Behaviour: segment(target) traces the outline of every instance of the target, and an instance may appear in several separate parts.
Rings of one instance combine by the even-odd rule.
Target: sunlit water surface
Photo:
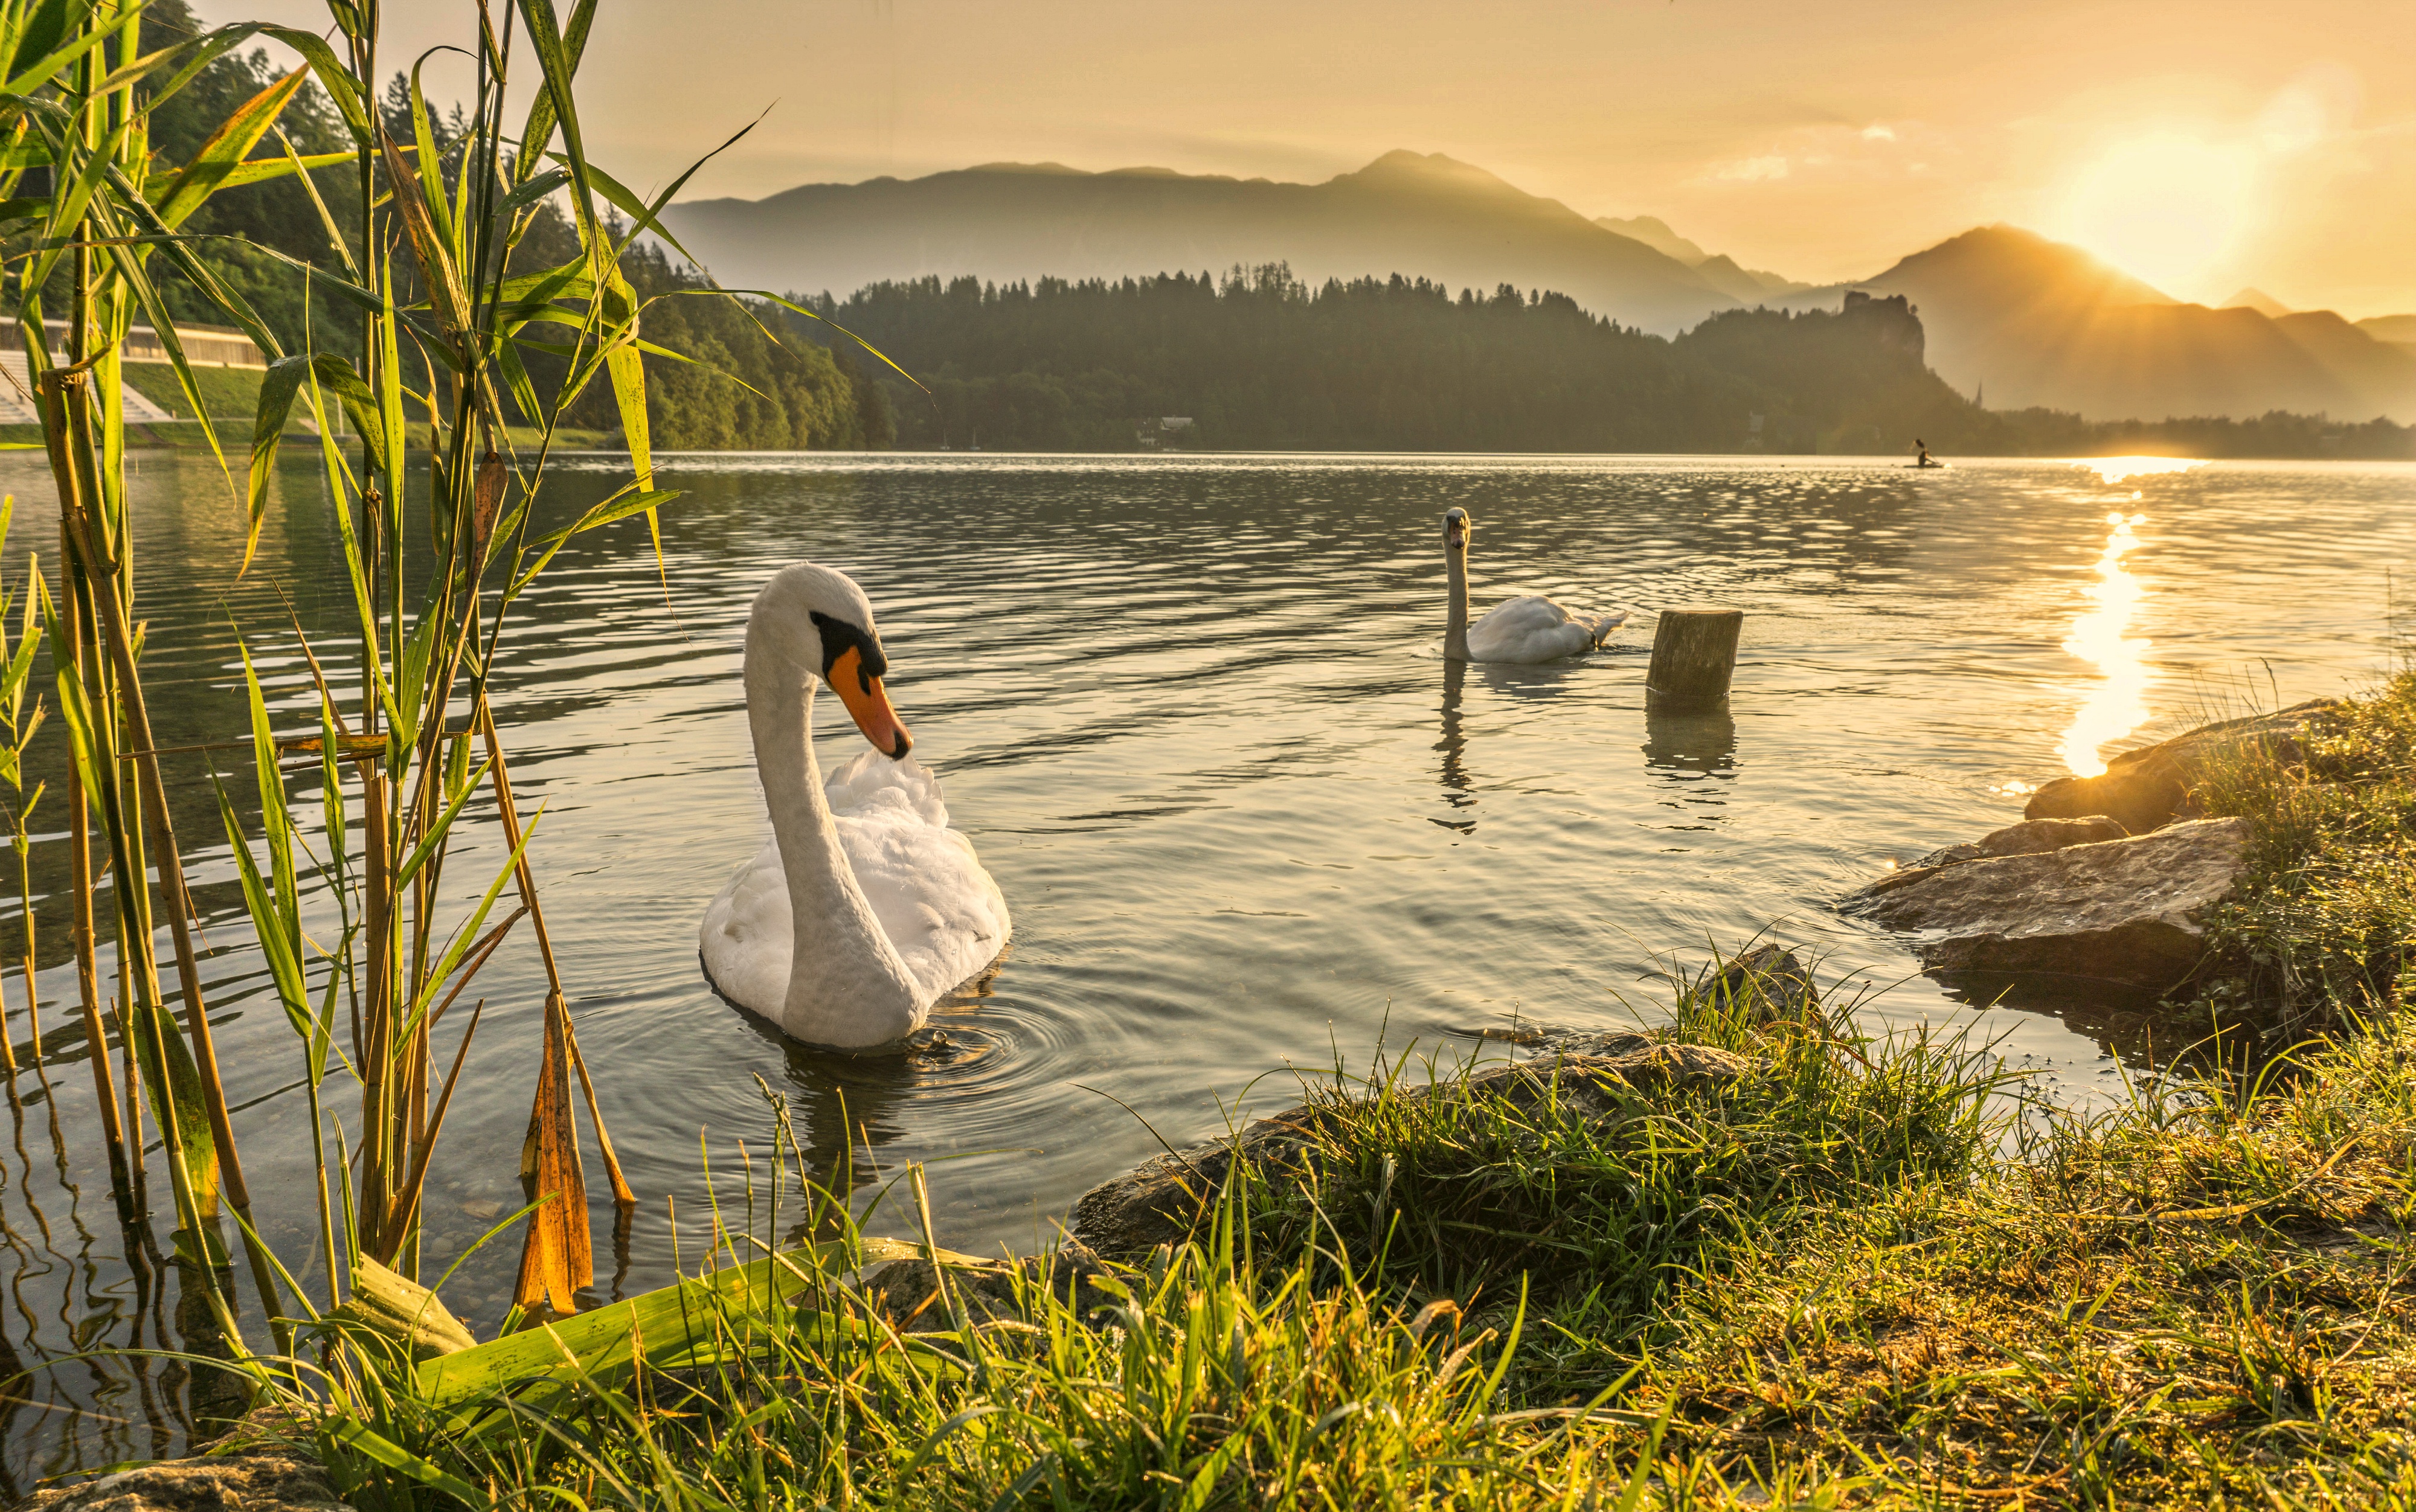
[[[853,1145],[863,1182],[931,1160],[941,1241],[970,1250],[1038,1245],[1081,1190],[1157,1151],[1295,1099],[1291,1070],[1367,1069],[1380,1051],[1464,1048],[1448,1030],[1508,1018],[1607,1025],[1652,1018],[1668,996],[1655,972],[1764,933],[1820,954],[1825,977],[1874,983],[1873,1026],[1966,1023],[2074,1101],[2110,1095],[2157,1026],[2093,1004],[1975,1010],[1916,975],[1899,945],[1833,915],[1831,902],[1886,865],[2016,819],[2023,790],[2223,707],[2351,690],[2386,665],[2386,578],[2416,547],[2415,470],[2389,466],[1977,464],[1935,472],[1820,459],[778,457],[671,458],[663,581],[634,522],[573,543],[506,634],[499,696],[523,805],[546,807],[533,856],[605,1115],[643,1206],[621,1235],[590,1145],[600,1295],[647,1289],[672,1272],[672,1200],[691,1259],[702,1235],[704,1149],[723,1175],[769,1125],[756,1079],[787,1095],[823,1161]],[[768,572],[805,557],[852,572],[878,606],[898,704],[1015,913],[1015,944],[988,997],[944,1016],[952,1056],[846,1060],[791,1046],[710,993],[697,970],[697,919],[763,828],[737,678],[745,609]],[[0,1406],[0,1499],[50,1474],[174,1451],[189,1424],[182,1369],[163,1362],[52,1363],[83,1348],[174,1345],[180,1288],[130,1266],[108,1196],[65,947],[64,849],[52,832],[36,847],[46,1040],[36,1070],[17,982],[7,984],[21,1103],[5,1173],[0,1371],[34,1370]],[[280,588],[339,677],[347,659],[337,543],[312,472],[285,472],[257,567],[238,583],[234,512],[208,465],[151,456],[135,480],[154,721],[162,745],[239,735],[234,623],[240,622],[292,725],[309,709]],[[208,922],[212,1012],[244,1159],[271,1239],[297,1275],[314,1275],[309,1131],[294,1040],[251,952],[204,766],[187,758],[178,812]],[[446,1262],[521,1198],[515,1169],[537,1055],[542,976],[523,938],[479,979],[488,1014],[433,1170],[427,1253]],[[1641,611],[1606,654],[1547,668],[1461,668],[1441,662],[1440,512],[1457,503],[1475,516],[1477,602],[1533,591]],[[1654,608],[1711,603],[1747,612],[1734,699],[1727,715],[1648,717],[1641,686]],[[508,1236],[463,1265],[445,1299],[481,1329],[501,1317],[518,1250]],[[38,462],[0,463],[21,506],[10,555],[54,554]],[[566,510],[617,482],[610,458],[573,458],[558,483]],[[496,866],[490,823],[447,876]],[[859,748],[825,708],[824,766]]]

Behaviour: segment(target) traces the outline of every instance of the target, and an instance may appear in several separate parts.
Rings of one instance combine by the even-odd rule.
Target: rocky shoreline
[[[2247,871],[2251,826],[2242,817],[2205,818],[2197,795],[2205,777],[2223,764],[2252,758],[2299,763],[2311,727],[2339,705],[2336,699],[2303,702],[2277,713],[2212,724],[2115,757],[2102,775],[2052,780],[2030,796],[2023,821],[1970,843],[1944,847],[1859,890],[1837,905],[1840,912],[1908,936],[1925,971],[2095,984],[2160,997],[2184,992],[2203,976],[2210,963],[2209,926],[2218,907],[2234,897]]]

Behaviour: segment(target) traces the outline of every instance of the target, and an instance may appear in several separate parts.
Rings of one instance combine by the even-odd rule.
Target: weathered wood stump
[[[1736,658],[1743,616],[1741,609],[1666,609],[1660,613],[1647,676],[1648,698],[1664,707],[1710,706],[1727,698]]]

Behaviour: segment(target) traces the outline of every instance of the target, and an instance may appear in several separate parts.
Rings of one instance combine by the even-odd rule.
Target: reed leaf
[[[160,222],[172,228],[181,225],[239,170],[251,150],[267,132],[307,80],[307,68],[295,68],[239,106],[196,151],[192,158],[172,177],[155,204]],[[255,180],[293,171],[283,160],[270,160]]]
[[[395,875],[395,887],[406,886],[447,844],[452,827],[476,789],[476,782],[487,774],[491,763],[482,763],[475,773],[459,785],[457,791]],[[455,747],[466,751],[466,741]]]
[[[50,0],[37,7],[24,33],[17,38],[19,55],[29,52],[38,54],[21,66],[11,56],[2,90],[10,95],[28,96],[46,85],[67,68],[110,39],[112,33],[101,27],[81,30],[97,7],[92,0]]]

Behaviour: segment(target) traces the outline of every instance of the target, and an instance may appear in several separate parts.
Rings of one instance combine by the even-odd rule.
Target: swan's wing
[[[767,837],[760,850],[708,906],[700,933],[701,954],[709,979],[725,996],[778,1025],[785,1007],[793,953],[793,919],[776,839]]]
[[[1571,655],[1592,647],[1591,633],[1558,604],[1543,595],[1532,595],[1502,602],[1470,628],[1468,638],[1471,658],[1478,662],[1535,663]]]
[[[826,785],[842,844],[858,885],[928,1004],[981,974],[1004,951],[1012,926],[1004,897],[965,836],[946,827],[946,810],[936,776],[912,757],[898,762],[870,750],[835,772]]]

